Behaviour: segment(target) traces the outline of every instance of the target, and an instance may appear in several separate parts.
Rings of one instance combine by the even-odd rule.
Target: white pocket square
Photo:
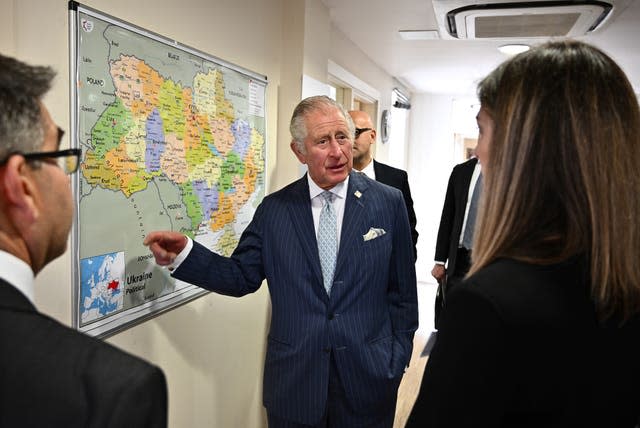
[[[371,227],[367,233],[363,235],[363,239],[364,241],[368,241],[376,238],[385,234],[387,232],[383,229],[379,228],[375,228]]]

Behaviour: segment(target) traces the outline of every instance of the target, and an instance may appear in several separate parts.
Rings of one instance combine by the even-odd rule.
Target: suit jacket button
[[[323,351],[325,353],[330,353],[331,349],[330,347],[326,347],[328,348],[324,348]]]
[[[332,313],[330,314],[329,314],[328,318],[329,320],[333,320],[334,318],[334,314]]]

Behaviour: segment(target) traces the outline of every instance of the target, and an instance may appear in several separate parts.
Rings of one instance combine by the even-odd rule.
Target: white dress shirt
[[[336,217],[337,237],[338,249],[340,246],[340,238],[347,192],[348,189],[349,175],[346,179],[329,190],[334,196],[332,204]],[[323,198],[321,195],[325,190],[321,188],[307,175],[308,180],[311,203],[312,212],[316,237],[317,237],[320,213],[323,206]]]
[[[476,183],[481,172],[481,167],[480,162],[477,162],[474,169],[471,179],[468,191],[468,195],[465,210],[464,218],[460,235],[458,245],[459,247],[462,246],[462,243],[466,226],[468,214],[472,198]]]
[[[359,171],[359,172],[363,173],[370,178],[374,180],[376,180],[375,172],[374,167],[374,163],[372,159],[369,163],[363,170]]]
[[[0,250],[0,277],[18,289],[34,305],[34,283],[35,277],[32,269],[26,262],[7,252]]]

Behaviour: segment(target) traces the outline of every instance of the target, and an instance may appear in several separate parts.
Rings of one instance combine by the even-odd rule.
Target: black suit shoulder
[[[109,427],[139,426],[144,427],[165,427],[167,422],[167,390],[165,377],[160,369],[103,341],[85,335],[63,325],[49,317],[24,306],[14,308],[0,307],[0,338],[3,348],[0,358],[0,426]]]
[[[453,172],[458,173],[464,171],[470,171],[472,172],[476,165],[478,161],[478,159],[474,157],[464,162],[458,164],[454,166],[453,171]]]
[[[576,258],[556,265],[542,266],[504,259],[495,262],[479,271],[451,292],[441,319],[436,343],[428,362],[418,399],[408,426],[502,426],[517,427],[534,426],[635,427],[640,411],[638,337],[640,333],[637,319],[622,328],[603,328],[598,322],[589,295],[588,270],[582,260]]]
[[[354,175],[352,173],[351,179],[356,187],[359,185],[363,186],[370,187],[381,193],[384,197],[394,195],[392,196],[396,198],[401,196],[402,191],[397,187],[389,184],[383,181],[378,179],[374,180],[364,174],[360,174]]]
[[[500,259],[478,272],[463,283],[465,292],[479,295],[491,302],[507,324],[518,326],[530,325],[552,327],[556,328],[576,322],[587,324],[594,321],[594,309],[589,296],[588,282],[586,278],[586,269],[580,260],[574,259],[562,263],[550,265],[534,265],[509,259]],[[589,324],[590,328],[596,324]]]
[[[400,188],[408,180],[408,176],[407,172],[401,169],[385,164],[379,162],[374,159],[374,169],[376,176],[377,181],[379,181],[385,184],[390,185],[393,187]]]
[[[473,158],[457,165],[452,169],[449,185],[453,187],[456,195],[457,201],[462,202],[462,198],[466,204],[467,196],[472,176],[477,163],[477,158]]]

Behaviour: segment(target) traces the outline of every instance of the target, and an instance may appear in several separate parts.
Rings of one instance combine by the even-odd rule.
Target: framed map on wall
[[[74,297],[74,327],[94,336],[106,336],[202,295],[206,290],[173,279],[166,270],[156,265],[150,252],[142,243],[147,233],[156,230],[174,230],[182,232],[219,254],[230,255],[265,194],[265,97],[267,78],[75,2],[69,2],[70,27],[71,121],[72,145],[82,149],[81,167],[72,184],[77,203],[77,215],[72,234]]]

